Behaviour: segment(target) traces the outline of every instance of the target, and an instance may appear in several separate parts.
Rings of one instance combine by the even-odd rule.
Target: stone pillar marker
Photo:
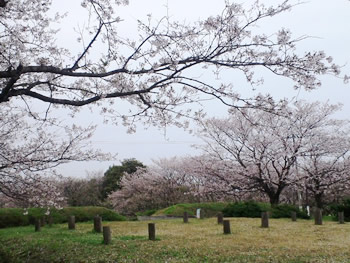
[[[268,228],[269,226],[269,217],[268,212],[262,212],[261,215],[261,227],[264,228]]]
[[[102,231],[102,218],[98,215],[97,214],[94,218],[94,231],[98,233],[101,233]]]
[[[196,218],[199,219],[201,218],[201,210],[199,207],[196,211]]]
[[[68,223],[68,229],[71,230],[75,230],[75,216],[69,216]]]
[[[155,227],[155,223],[149,223],[148,226],[149,240],[155,241],[156,237],[155,239],[155,230],[156,232]]]
[[[338,216],[339,224],[344,224],[345,223],[344,218],[344,212],[342,211],[340,212],[338,212]]]
[[[230,221],[228,220],[223,220],[223,230],[224,234],[231,234],[230,223]]]
[[[314,212],[315,224],[316,225],[322,225],[323,221],[322,223],[322,210],[319,208],[317,206]]]
[[[220,211],[217,215],[217,223],[219,224],[223,224],[223,213],[221,212]]]
[[[294,211],[292,211],[291,214],[291,218],[293,222],[297,221],[297,213]]]
[[[106,246],[107,245],[111,243],[111,230],[109,226],[103,226],[103,240],[104,238],[103,242]]]
[[[184,212],[183,218],[183,222],[186,223],[188,223],[188,212]]]

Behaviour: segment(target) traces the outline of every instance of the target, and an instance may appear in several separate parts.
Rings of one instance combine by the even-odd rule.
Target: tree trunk
[[[315,225],[322,225],[323,221],[322,223],[322,210],[320,208],[316,207],[314,211]]]
[[[322,193],[320,194],[315,194],[315,199],[316,207],[320,208],[321,210],[323,207],[323,199],[322,201],[323,197],[323,194]]]
[[[269,195],[270,203],[272,207],[274,207],[278,205],[279,203],[279,201],[280,193],[272,193],[270,194]]]

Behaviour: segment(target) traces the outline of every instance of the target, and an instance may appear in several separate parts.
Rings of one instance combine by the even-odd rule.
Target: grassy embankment
[[[315,226],[312,220],[300,220],[293,222],[288,219],[270,219],[270,228],[266,229],[260,228],[260,218],[230,218],[232,235],[222,235],[222,226],[217,225],[215,218],[200,220],[191,218],[189,224],[184,224],[181,219],[172,220],[156,221],[157,241],[148,241],[147,230],[147,222],[104,222],[112,228],[112,245],[102,245],[102,235],[92,232],[92,222],[84,223],[77,223],[77,230],[68,230],[66,224],[58,224],[51,227],[45,226],[41,232],[34,232],[34,226],[0,229],[0,261],[9,262],[350,262],[350,224],[341,225],[336,222],[326,222],[321,226]]]

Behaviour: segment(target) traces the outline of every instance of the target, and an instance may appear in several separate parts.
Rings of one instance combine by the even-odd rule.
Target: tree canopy
[[[275,6],[265,6],[257,2],[250,8],[226,1],[225,8],[220,14],[192,23],[173,21],[168,16],[157,22],[150,17],[147,21],[138,21],[138,36],[121,35],[117,26],[125,21],[117,11],[129,1],[81,0],[81,9],[87,12],[83,30],[63,43],[57,40],[58,32],[65,33],[67,29],[62,22],[64,14],[54,13],[51,0],[12,0],[0,2],[0,57],[0,117],[0,133],[5,135],[0,138],[0,191],[14,197],[18,195],[18,186],[39,188],[33,182],[41,182],[40,176],[44,172],[51,175],[53,168],[65,162],[77,160],[100,160],[110,158],[97,152],[84,150],[84,142],[90,138],[93,128],[70,125],[58,118],[59,109],[74,117],[76,112],[85,105],[96,105],[103,116],[115,122],[119,119],[128,127],[130,132],[134,131],[137,123],[162,126],[173,124],[183,127],[188,127],[188,120],[182,117],[200,118],[204,111],[200,103],[204,99],[213,98],[229,107],[248,107],[270,109],[275,106],[270,97],[242,98],[230,83],[213,83],[197,76],[194,72],[201,72],[218,78],[222,69],[242,73],[248,83],[252,85],[259,83],[259,79],[254,77],[255,70],[262,67],[275,76],[282,76],[293,81],[296,88],[314,89],[321,84],[318,76],[326,74],[339,74],[339,69],[323,51],[314,51],[301,54],[297,50],[297,44],[304,38],[294,38],[288,29],[281,29],[272,35],[258,34],[252,29],[261,22],[293,8],[290,0],[284,1]],[[16,126],[16,135],[9,129],[9,125]],[[77,44],[81,47],[78,52],[72,47]],[[29,129],[35,133],[28,140]],[[58,140],[62,135],[64,139]]]
[[[134,173],[140,168],[145,168],[145,166],[140,162],[135,159],[131,158],[133,159],[126,159],[121,162],[121,165],[114,165],[110,167],[109,168],[104,174],[102,184],[102,194],[105,199],[111,192],[122,189],[121,188],[121,184],[120,184],[122,179],[125,174],[130,174]]]
[[[332,114],[339,109],[338,105],[299,102],[292,105],[288,105],[278,113],[269,113],[254,109],[248,109],[241,111],[232,111],[228,118],[213,118],[202,121],[200,134],[205,142],[204,150],[208,155],[208,161],[203,163],[203,169],[208,171],[208,176],[221,183],[221,189],[228,191],[256,191],[266,194],[269,198],[272,205],[278,204],[281,193],[289,186],[297,184],[308,187],[314,191],[316,197],[324,193],[331,186],[348,180],[346,173],[350,163],[350,152],[349,122],[331,119]],[[219,166],[225,173],[218,171]]]

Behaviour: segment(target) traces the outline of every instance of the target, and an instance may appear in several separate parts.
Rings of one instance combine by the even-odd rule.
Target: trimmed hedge
[[[223,212],[225,217],[244,217],[257,218],[261,217],[261,212],[268,211],[270,215],[270,218],[290,218],[292,210],[296,212],[298,218],[308,219],[310,218],[305,211],[300,211],[298,207],[293,205],[283,204],[278,205],[273,207],[268,203],[257,202],[253,201],[241,201],[243,202],[227,203],[228,202],[200,203],[178,204],[157,211],[153,214],[153,210],[146,211],[142,213],[138,213],[138,215],[168,216],[173,216],[182,217],[184,212],[187,212],[189,216],[196,216],[196,208],[201,208],[203,213],[204,213],[204,217],[212,217],[216,216],[218,212]]]
[[[277,207],[270,208],[271,215],[269,216],[272,218],[290,218],[291,216],[291,212],[296,212],[298,218],[307,219],[309,219],[310,218],[305,211],[300,211],[298,207],[293,205],[284,204],[280,204],[280,205],[275,206]]]
[[[252,201],[247,201],[245,202],[237,202],[229,204],[222,211],[225,217],[245,217],[256,218],[261,217],[261,212],[266,211],[268,211],[269,207],[265,204],[259,203]]]
[[[228,205],[223,209],[223,213],[225,217],[244,217],[257,218],[261,217],[261,212],[265,211],[269,212],[271,218],[291,218],[291,212],[294,211],[297,213],[297,217],[307,219],[309,218],[306,212],[299,210],[296,206],[284,204],[278,205],[274,207],[271,207],[270,204],[264,203],[260,203],[253,201],[249,201],[245,202],[240,202],[232,203]]]
[[[52,218],[52,222],[56,224],[59,223],[66,223],[69,216],[74,214],[76,222],[80,222],[91,221],[97,214],[101,216],[103,221],[125,221],[126,218],[111,210],[103,207],[68,207],[59,210],[57,209],[51,209],[50,215]],[[24,209],[18,208],[0,208],[0,228],[20,226],[24,226],[28,225],[33,224],[37,218],[41,218],[45,216],[46,209],[42,208],[28,208],[28,214],[24,216]]]
[[[194,216],[196,215],[196,211],[199,207],[203,213],[204,217],[212,217],[216,216],[218,212],[220,212],[226,207],[228,203],[220,202],[214,202],[212,203],[196,203],[180,204],[174,205],[164,209],[160,210],[153,214],[155,216],[173,216],[182,217],[185,211],[186,212],[187,212],[189,216]]]

